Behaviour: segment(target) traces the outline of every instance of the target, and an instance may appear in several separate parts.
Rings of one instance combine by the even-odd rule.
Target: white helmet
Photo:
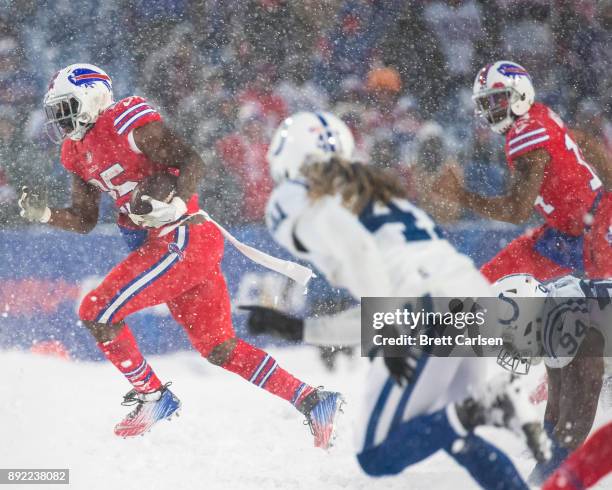
[[[522,66],[510,61],[498,61],[482,68],[475,79],[472,98],[476,104],[478,114],[486,118],[492,130],[497,133],[502,134],[509,129],[516,117],[521,116],[528,112],[534,102],[535,94],[531,79],[527,71]]]
[[[500,279],[491,286],[499,299],[496,310],[497,320],[502,327],[504,346],[498,356],[498,364],[507,369],[517,374],[528,374],[532,358],[540,357],[542,351],[541,332],[545,301],[550,291],[530,274],[513,274]]]
[[[54,142],[60,142],[67,137],[73,140],[81,140],[86,132],[95,122],[99,114],[113,103],[112,81],[108,74],[94,65],[80,63],[68,66],[55,74],[51,81],[43,102],[47,119],[47,133]]]
[[[277,129],[272,138],[267,157],[273,179],[278,183],[287,178],[297,178],[302,166],[320,162],[325,162],[334,157],[345,159],[352,159],[355,144],[353,136],[346,124],[337,117],[327,112],[299,112],[285,119]]]

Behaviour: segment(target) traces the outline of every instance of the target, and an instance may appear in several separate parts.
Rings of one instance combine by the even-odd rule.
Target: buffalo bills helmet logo
[[[95,83],[100,82],[104,84],[111,91],[111,80],[109,76],[105,74],[97,72],[91,69],[85,68],[75,68],[68,77],[69,81],[76,86],[93,87]]]
[[[499,73],[505,76],[512,77],[517,77],[524,76],[530,78],[526,70],[520,66],[509,63],[503,63],[496,69]]]

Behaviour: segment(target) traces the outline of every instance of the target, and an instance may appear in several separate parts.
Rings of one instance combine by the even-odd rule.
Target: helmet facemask
[[[541,325],[541,320],[537,319],[528,323],[521,331],[507,332],[502,335],[503,341],[503,346],[500,351],[497,358],[497,364],[509,371],[515,374],[524,375],[528,374],[531,365],[539,360],[542,354]],[[506,301],[510,300],[512,303],[517,304],[511,299],[506,297]]]
[[[477,107],[476,114],[486,119],[492,130],[500,134],[502,134],[508,130],[512,124],[515,118],[511,108],[512,104],[516,98],[520,96],[516,90],[511,87],[504,87],[480,91],[479,95],[474,95],[473,99]]]
[[[46,132],[50,139],[56,143],[60,143],[67,137],[74,140],[80,140],[91,125],[81,120],[81,112],[82,104],[80,100],[72,94],[58,97],[45,102],[44,107],[47,120],[45,127]]]
[[[525,375],[529,372],[532,362],[532,358],[530,354],[520,352],[511,345],[506,344],[500,351],[497,358],[497,364],[511,373],[519,375]]]

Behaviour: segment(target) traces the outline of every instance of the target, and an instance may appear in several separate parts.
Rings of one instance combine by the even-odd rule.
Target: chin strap
[[[188,220],[195,216],[202,216],[206,220],[214,224],[228,241],[245,256],[254,262],[290,278],[304,286],[306,286],[310,279],[315,276],[314,272],[309,268],[291,261],[280,259],[241,242],[222,226],[214,220],[202,209],[197,212],[186,216],[173,224],[163,228],[159,236],[164,236]]]

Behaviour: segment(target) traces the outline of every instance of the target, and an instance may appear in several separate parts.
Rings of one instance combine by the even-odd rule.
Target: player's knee
[[[392,464],[388,461],[383,461],[376,451],[368,450],[357,455],[357,459],[360,466],[365,473],[370,476],[377,477],[396,474],[400,472],[403,468],[395,467],[398,465]]]
[[[205,356],[208,361],[215,365],[222,366],[229,360],[237,345],[238,339],[234,337],[223,341],[213,346]]]
[[[95,322],[100,312],[101,308],[97,300],[96,295],[91,292],[83,298],[83,299],[80,305],[78,314],[81,321],[86,322]]]
[[[125,325],[123,322],[113,323],[108,323],[104,324],[91,321],[83,321],[83,325],[88,329],[97,342],[109,342],[115,339],[119,332]]]

